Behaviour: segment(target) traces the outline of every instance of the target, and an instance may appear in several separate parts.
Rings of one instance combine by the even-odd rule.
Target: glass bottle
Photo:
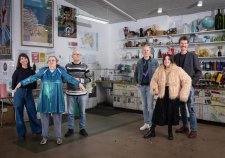
[[[206,71],[209,71],[210,69],[210,62],[208,60],[206,63]]]
[[[215,17],[215,30],[219,30],[223,28],[223,16],[220,11],[220,9],[218,9],[218,11]]]
[[[218,57],[221,56],[222,56],[222,51],[221,51],[223,47],[224,46],[217,46],[218,50]]]
[[[158,51],[158,58],[162,58],[162,53],[160,48]]]
[[[223,29],[225,29],[225,10],[224,8],[223,17]]]
[[[35,73],[36,70],[36,64],[34,62],[32,69]]]

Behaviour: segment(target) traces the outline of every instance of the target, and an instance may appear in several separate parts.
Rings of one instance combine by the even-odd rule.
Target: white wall
[[[68,47],[68,42],[78,42],[78,50],[79,48],[79,34],[81,31],[88,32],[98,33],[99,41],[99,45],[98,43],[99,49],[96,51],[89,51],[80,49],[81,53],[85,55],[96,55],[96,60],[100,62],[100,65],[102,65],[102,67],[107,67],[107,63],[108,59],[107,57],[108,47],[107,48],[108,43],[106,39],[108,39],[109,25],[105,25],[87,21],[83,20],[83,21],[78,19],[79,22],[82,22],[87,23],[91,25],[91,27],[77,26],[78,37],[76,39],[74,38],[70,38],[58,37],[58,24],[56,18],[54,18],[54,48],[50,48],[34,47],[21,46],[21,25],[20,21],[21,17],[20,8],[20,0],[13,1],[12,26],[12,42],[13,60],[16,62],[18,55],[18,50],[27,50],[31,52],[56,52],[54,53],[58,58],[59,56],[60,65],[64,66],[65,64],[69,62],[69,56],[71,55],[72,49]],[[55,0],[54,3],[54,16],[57,17],[57,5],[62,5],[74,8],[76,8],[79,13],[84,14],[88,14],[83,11],[68,3],[63,0]],[[37,64],[37,66],[42,66],[45,64]]]

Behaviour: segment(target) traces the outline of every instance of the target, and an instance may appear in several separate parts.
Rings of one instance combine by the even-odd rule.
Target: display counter
[[[98,102],[111,101],[112,105],[115,107],[123,108],[127,109],[138,110],[142,111],[141,98],[137,87],[134,83],[118,81],[95,81],[99,88],[98,91],[98,99],[99,97]],[[225,123],[225,88],[216,86],[209,86],[205,87],[196,87],[195,90],[195,99],[196,111],[197,119],[216,122]],[[154,105],[157,98],[156,96],[154,99]]]

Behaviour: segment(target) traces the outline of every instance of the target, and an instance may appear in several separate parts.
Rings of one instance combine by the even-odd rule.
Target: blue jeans
[[[82,95],[76,96],[67,95],[67,99],[68,115],[68,128],[70,129],[74,129],[74,111],[75,101],[77,105],[79,110],[79,127],[80,129],[84,129],[86,124],[86,117],[85,108],[87,103],[88,95],[87,93],[86,95]]]
[[[26,129],[24,121],[24,105],[26,108],[27,112],[31,129],[33,134],[36,134],[41,132],[42,131],[41,126],[37,118],[37,113],[33,97],[32,93],[32,89],[20,88],[15,92],[14,97],[14,106],[16,117],[16,123],[17,135],[20,136],[25,136],[26,134]]]
[[[150,88],[147,84],[146,86],[139,86],[138,88],[141,95],[143,109],[144,123],[151,125],[152,125],[152,121],[153,107],[153,94],[152,96],[150,92]]]
[[[61,126],[62,114],[60,113],[52,113],[53,120],[54,126],[54,132],[55,138],[61,138]],[[42,126],[42,136],[47,139],[48,139],[49,122],[49,118],[51,115],[51,113],[40,113]]]
[[[193,87],[191,87],[191,90],[188,98],[187,105],[189,111],[190,119],[190,127],[191,131],[197,131],[197,124],[196,111],[194,101],[194,93],[195,91]],[[185,105],[181,105],[180,109],[181,113],[181,118],[183,123],[183,127],[187,127],[188,125],[187,111],[186,110]]]

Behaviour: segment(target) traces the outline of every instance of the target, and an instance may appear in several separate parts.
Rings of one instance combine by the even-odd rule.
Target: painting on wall
[[[80,42],[79,40],[80,48],[82,49],[94,51],[98,51],[98,33],[86,32],[80,32],[79,34],[79,38]]]
[[[51,0],[21,0],[21,45],[27,46],[46,47],[54,47],[54,20],[53,22],[54,14],[54,8],[53,1]]]
[[[64,6],[60,6],[58,12],[58,36],[61,37],[76,38],[77,36],[77,26],[76,9],[74,8],[72,8]]]
[[[1,60],[8,59],[12,59],[12,55],[11,38],[11,5],[12,1],[10,0],[1,0],[0,3],[0,58]]]

